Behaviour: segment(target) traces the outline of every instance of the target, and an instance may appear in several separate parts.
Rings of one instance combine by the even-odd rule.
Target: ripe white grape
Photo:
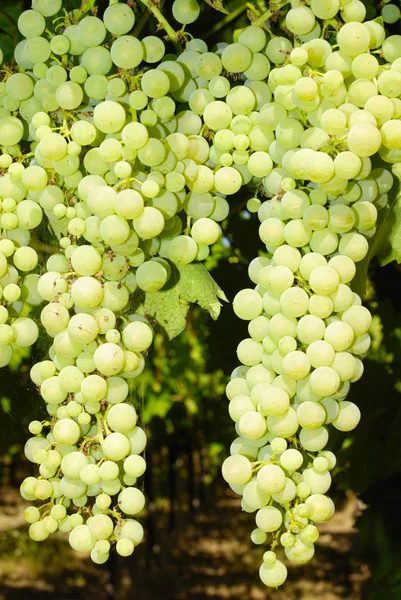
[[[70,445],[70,446],[76,443],[80,437],[81,433],[80,427],[73,419],[63,418],[56,423],[53,429],[53,433],[55,440],[61,443],[61,444]]]
[[[307,401],[300,404],[297,410],[297,415],[298,421],[300,426],[309,429],[316,429],[324,424],[326,419],[326,412],[324,408],[320,403]]]
[[[104,440],[102,445],[103,449],[104,455],[111,460],[117,461],[121,460],[127,456],[130,452],[130,443],[128,438],[123,434],[118,432],[114,432],[107,436]]]
[[[272,532],[277,530],[281,526],[282,520],[282,513],[276,508],[271,506],[262,508],[257,512],[256,517],[256,524],[258,528],[265,532]]]
[[[112,430],[117,432],[124,433],[131,431],[135,427],[137,420],[137,414],[134,407],[128,404],[124,403],[119,403],[111,407],[108,413],[107,418],[107,422],[109,426]]]
[[[239,455],[235,456],[232,456],[226,459],[223,464],[222,469],[222,473],[225,480],[229,483],[235,485],[242,485],[248,482],[252,475],[252,468],[251,464],[249,460],[243,456]]]
[[[307,499],[306,503],[310,511],[310,516],[313,521],[317,523],[320,523],[328,521],[334,513],[334,505],[331,499],[324,495],[320,494],[314,494]]]
[[[300,430],[299,438],[302,445],[306,450],[313,451],[317,451],[321,450],[326,446],[328,439],[328,433],[325,427],[321,426],[316,429],[306,429],[304,428]]]
[[[109,343],[101,344],[95,351],[94,356],[94,362],[98,370],[103,374],[109,376],[115,375],[121,371],[124,365],[125,358],[124,355],[124,351],[117,344]]]
[[[297,432],[299,425],[297,417],[296,412],[291,406],[284,415],[276,416],[267,416],[267,425],[270,433],[285,438],[289,438]]]
[[[361,416],[360,409],[353,403],[348,401],[344,401],[339,403],[339,412],[337,418],[333,422],[333,426],[337,429],[341,431],[350,431],[354,429],[358,424],[360,420]]]
[[[258,471],[257,478],[257,482],[261,489],[269,494],[281,492],[285,486],[285,475],[282,469],[276,465],[267,465]]]
[[[70,532],[69,538],[69,543],[73,549],[79,552],[88,552],[93,549],[95,543],[95,539],[92,535],[88,526],[84,525],[79,525]]]
[[[297,471],[301,466],[304,460],[302,454],[298,450],[294,449],[288,449],[283,452],[280,457],[280,463],[282,467],[288,471],[292,472],[293,471]]]

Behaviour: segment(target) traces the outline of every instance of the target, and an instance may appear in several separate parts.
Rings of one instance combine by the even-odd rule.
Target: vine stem
[[[206,32],[204,37],[209,37],[218,31],[222,29],[243,12],[247,9],[247,5],[244,3],[233,11],[223,19],[216,24],[210,31]]]
[[[256,20],[251,23],[251,25],[256,26],[262,27],[269,18],[276,12],[282,8],[287,4],[290,2],[286,1],[279,4],[275,7],[268,10],[264,13]]]
[[[139,37],[140,34],[143,28],[146,24],[149,18],[149,12],[145,11],[136,25],[134,29],[133,34],[135,37]]]
[[[102,444],[104,440],[103,433],[103,422],[101,416],[98,414],[96,414],[97,427],[98,435],[101,444]]]
[[[169,38],[178,52],[181,52],[182,48],[178,40],[177,32],[173,29],[161,12],[157,6],[153,4],[152,0],[140,0],[140,2],[146,6],[151,12],[155,17],[166,32]]]
[[[74,19],[75,21],[79,21],[87,12],[92,11],[95,5],[96,0],[83,0],[81,6],[78,10],[74,15]]]

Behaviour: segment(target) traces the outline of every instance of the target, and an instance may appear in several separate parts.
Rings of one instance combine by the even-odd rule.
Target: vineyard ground
[[[356,499],[346,500],[329,524],[323,527],[314,560],[304,567],[291,567],[287,584],[281,590],[268,592],[259,584],[256,575],[257,566],[261,561],[262,549],[250,546],[249,535],[253,517],[240,511],[238,499],[224,491],[217,494],[218,498],[209,508],[199,509],[191,518],[183,512],[178,513],[177,530],[169,535],[163,526],[167,523],[167,508],[161,504],[157,511],[155,545],[153,552],[143,543],[129,559],[119,559],[110,565],[97,566],[71,550],[65,537],[53,536],[44,544],[38,544],[29,539],[23,517],[25,505],[14,488],[4,488],[0,502],[0,600],[159,600],[307,600],[360,600],[366,597],[369,584],[369,572],[358,551],[358,532],[352,527],[359,507]]]

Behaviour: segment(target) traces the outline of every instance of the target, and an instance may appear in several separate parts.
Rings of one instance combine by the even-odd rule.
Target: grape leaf
[[[380,245],[377,252],[378,258],[381,265],[384,266],[394,260],[401,264],[401,192],[399,182],[396,190],[391,198],[391,207],[388,208],[387,214],[387,218],[382,229],[381,236],[379,240]]]
[[[201,263],[193,263],[186,265],[172,265],[172,274],[166,286],[161,290],[136,296],[137,305],[135,309],[144,315],[154,318],[159,326],[164,329],[170,340],[179,335],[186,328],[186,317],[191,303],[197,304],[209,312],[215,321],[219,316],[222,305],[218,299],[228,301],[224,293]],[[135,297],[133,303],[135,304]]]
[[[68,234],[68,226],[69,220],[65,217],[59,219],[54,215],[53,211],[44,210],[47,218],[48,224],[49,229],[55,234],[58,239],[60,239]]]
[[[362,297],[365,293],[369,265],[372,259],[377,256],[380,265],[383,266],[394,260],[401,264],[401,198],[400,183],[397,179],[393,188],[389,193],[389,198],[388,203],[384,208],[379,211],[377,225],[375,234],[369,243],[369,250],[367,256],[357,264],[357,271],[351,285],[352,289]]]
[[[226,14],[230,14],[223,1],[221,0],[204,0],[206,3],[214,9],[222,13]]]
[[[155,417],[159,417],[164,420],[166,416],[172,405],[171,395],[167,394],[162,394],[157,396],[150,394],[142,410],[142,421],[147,424]]]

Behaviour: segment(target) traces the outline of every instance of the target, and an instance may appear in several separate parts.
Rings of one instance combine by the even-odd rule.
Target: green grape
[[[50,46],[52,53],[58,55],[62,55],[66,54],[70,49],[70,41],[68,37],[64,35],[55,35],[50,41]]]
[[[126,85],[123,79],[117,78],[113,78],[115,79],[111,79],[108,85],[108,92],[113,95],[116,96],[122,96],[125,94],[126,90]]]
[[[384,22],[390,24],[395,23],[400,20],[401,16],[401,11],[399,7],[394,4],[388,4],[384,6],[383,7],[381,11],[381,12]]]
[[[340,5],[339,0],[312,0],[311,5],[311,9],[317,18],[321,19],[332,19],[337,13],[339,9]]]
[[[26,38],[40,36],[43,32],[45,28],[46,24],[45,19],[42,13],[37,10],[25,10],[20,16],[18,20],[18,28],[21,34]]]
[[[111,69],[113,64],[111,54],[109,50],[102,46],[98,46],[85,49],[82,55],[81,66],[85,68],[89,75],[98,74],[107,75]]]
[[[137,420],[137,414],[134,408],[127,404],[121,403],[115,405],[111,407],[107,417],[107,422],[112,431],[116,431],[121,433],[125,433],[131,431],[135,427]],[[104,475],[101,474],[103,479],[105,479]],[[118,475],[118,469],[117,471],[117,477]],[[114,477],[110,477],[111,480]]]
[[[143,147],[140,148],[138,152],[138,157],[141,162],[145,165],[151,167],[155,167],[161,164],[165,160],[166,156],[166,149],[164,144],[159,140],[155,138],[150,138]]]
[[[14,265],[20,270],[25,271],[29,271],[33,270],[36,266],[38,262],[38,254],[33,248],[27,247],[22,247],[16,250],[13,257]]]
[[[343,7],[342,16],[343,19],[346,23],[351,22],[363,22],[365,18],[366,14],[366,6],[362,1],[358,0],[354,0]]]
[[[314,28],[315,24],[315,18],[314,14],[312,10],[305,6],[296,6],[295,8],[291,8],[286,17],[286,25],[289,30],[293,33],[297,35],[303,35],[308,33]]]
[[[211,80],[215,77],[219,76],[222,70],[222,64],[221,60],[219,56],[211,52],[207,52],[200,55],[196,63],[195,67],[197,75],[207,80]]]
[[[174,19],[179,23],[186,25],[194,22],[198,17],[200,13],[200,8],[199,3],[195,0],[174,0],[172,7],[172,11]]]
[[[87,95],[96,100],[104,100],[108,92],[108,82],[107,78],[103,75],[96,74],[98,75],[92,75],[87,78],[84,83],[84,89]]]
[[[13,146],[18,143],[21,139],[23,135],[23,125],[21,121],[15,117],[11,116],[7,116],[0,119],[0,144],[3,146]]]
[[[56,100],[59,106],[67,110],[76,109],[81,103],[83,99],[83,91],[80,85],[75,82],[71,81],[69,82],[65,82],[58,86],[56,93]]]
[[[32,8],[37,11],[41,13],[45,17],[49,17],[55,15],[61,9],[62,5],[62,0],[32,0]]]
[[[129,102],[130,106],[136,110],[141,110],[146,107],[146,106],[148,102],[148,98],[145,93],[141,90],[136,90],[130,94],[129,98]]]
[[[161,72],[155,69],[151,69],[142,76],[141,82],[141,86],[143,91],[148,97],[153,98],[160,98],[166,95],[170,88],[170,80],[167,74],[162,71]]]
[[[370,39],[370,35],[368,30],[362,23],[354,22],[347,22],[340,30],[337,35],[337,43],[339,44],[340,50],[352,57],[354,57],[367,51],[369,47]]]
[[[111,59],[116,66],[122,69],[132,69],[138,66],[144,57],[144,49],[141,43],[137,38],[130,36],[121,36],[113,42],[110,52]]]
[[[200,38],[194,38],[190,40],[189,40],[187,44],[187,49],[191,51],[194,51],[202,53],[208,51],[208,47],[206,42]]]
[[[217,171],[215,175],[215,186],[218,191],[224,194],[230,195],[236,193],[240,188],[242,183],[242,179],[241,175],[238,170],[232,167],[223,167]]]
[[[77,36],[80,41],[87,46],[91,47],[94,46],[99,46],[104,41],[106,34],[106,28],[102,20],[94,16],[87,16],[79,22],[77,29]]]
[[[99,130],[105,133],[115,133],[123,128],[126,120],[126,117],[124,109],[120,104],[114,101],[105,101],[97,105],[94,110],[94,123]]]
[[[275,37],[271,38],[267,45],[266,50],[266,54],[269,60],[276,65],[284,63],[286,59],[286,52],[290,52],[293,48],[291,41],[284,37],[280,36]]]
[[[46,77],[50,84],[54,86],[58,86],[64,83],[67,79],[67,72],[63,67],[56,65],[57,66],[50,67],[46,73]]]
[[[250,66],[252,62],[252,54],[248,47],[240,43],[234,43],[227,46],[223,51],[221,58],[224,68],[231,73],[240,73],[246,71]]]
[[[145,62],[151,63],[155,63],[160,61],[163,57],[165,53],[165,46],[163,41],[159,38],[155,36],[150,35],[143,38],[141,41],[144,47],[144,58]]]
[[[117,3],[106,8],[103,16],[103,20],[107,30],[116,36],[121,36],[126,34],[131,30],[135,23],[135,14],[131,8],[124,3]]]
[[[220,76],[216,76],[209,81],[208,88],[212,95],[216,98],[222,98],[226,96],[230,89],[230,84],[228,80],[224,77]]]
[[[177,92],[184,84],[186,77],[184,69],[179,62],[170,61],[164,60],[159,66],[158,64],[157,70],[165,72],[168,75],[170,83],[170,92]]]
[[[25,100],[31,97],[33,93],[34,85],[33,81],[28,75],[21,73],[15,73],[8,78],[6,84],[6,91],[9,96],[15,99],[20,100]]]
[[[51,51],[49,42],[44,38],[38,36],[34,36],[27,39],[24,47],[24,51],[32,62],[37,63],[45,63],[50,56]]]
[[[266,37],[265,33],[262,28],[253,26],[250,27],[246,27],[241,33],[239,37],[239,42],[244,45],[248,47],[253,53],[260,52],[264,49],[266,43]]]

